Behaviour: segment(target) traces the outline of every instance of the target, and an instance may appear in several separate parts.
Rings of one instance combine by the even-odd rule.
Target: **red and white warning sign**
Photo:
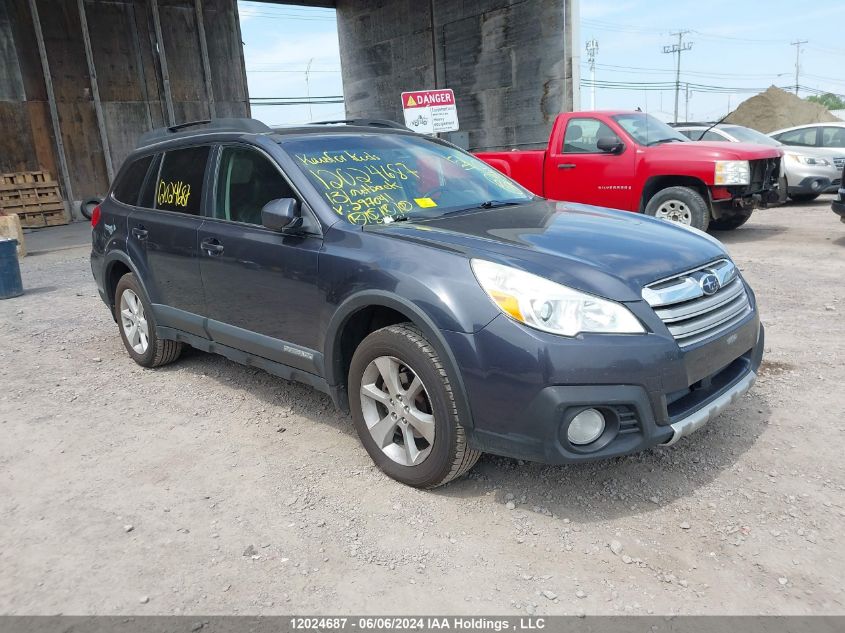
[[[450,89],[404,92],[401,96],[406,127],[416,132],[427,134],[442,132],[457,131],[459,127],[454,92]]]

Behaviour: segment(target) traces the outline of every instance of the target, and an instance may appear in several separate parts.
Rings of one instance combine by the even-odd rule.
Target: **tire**
[[[723,216],[717,219],[711,219],[709,226],[709,229],[719,231],[733,230],[745,224],[751,216],[751,213],[734,213],[732,214]]]
[[[794,202],[808,202],[814,200],[818,198],[820,194],[816,194],[810,193],[809,194],[805,193],[806,194],[789,194],[788,197]]]
[[[460,420],[451,381],[433,346],[414,325],[405,323],[379,329],[366,337],[354,352],[348,378],[349,399],[354,424],[363,445],[377,466],[388,476],[402,483],[419,488],[433,488],[447,483],[465,474],[477,461],[482,453],[467,446],[466,432]],[[414,389],[416,382],[415,377],[421,381],[421,388]],[[385,375],[393,376],[393,381],[384,380]],[[366,393],[362,395],[362,385],[366,386]]]
[[[90,220],[92,216],[93,209],[102,202],[101,198],[97,197],[92,197],[87,199],[80,202],[79,209],[81,215],[86,219]]]
[[[707,230],[710,220],[710,209],[708,204],[700,194],[692,188],[681,186],[673,186],[658,191],[648,202],[645,209],[647,215],[692,226],[703,231]],[[681,216],[686,220],[672,220],[669,215]]]
[[[178,359],[182,351],[182,342],[160,339],[155,332],[155,322],[150,303],[142,287],[133,273],[126,273],[119,281],[116,288],[114,314],[124,345],[131,358],[141,366],[151,368],[166,365]],[[135,329],[130,328],[134,323]],[[146,346],[142,345],[146,339]]]

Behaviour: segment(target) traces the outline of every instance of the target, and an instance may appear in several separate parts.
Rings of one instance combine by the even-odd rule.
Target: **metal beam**
[[[108,179],[111,184],[114,177],[114,171],[104,117],[102,110],[97,78],[85,8],[84,4],[85,0],[77,0],[80,22],[89,74],[95,112]]]
[[[208,52],[202,7],[202,0],[195,0],[195,12],[200,46],[200,50],[208,102],[209,118],[216,118],[216,109],[214,99],[212,83],[212,78],[209,61]]]
[[[28,0],[30,10],[46,88],[51,119],[56,145],[58,162],[63,186],[68,203],[72,206],[74,199],[62,135],[53,85],[42,31],[37,7],[36,0]],[[69,214],[73,217],[72,209]]]
[[[169,75],[167,65],[165,49],[161,29],[157,0],[149,0],[152,10],[154,27],[158,57],[162,78],[168,121],[167,125],[171,126],[175,124],[175,118],[171,93]]]
[[[146,130],[151,130],[153,125],[150,102],[148,91],[143,59],[139,39],[135,14],[135,2],[125,4],[127,13],[129,17],[131,33],[131,37],[134,50],[139,84],[144,103],[144,110],[147,126]]]

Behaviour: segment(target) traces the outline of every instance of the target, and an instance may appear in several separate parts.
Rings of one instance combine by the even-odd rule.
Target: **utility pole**
[[[591,110],[596,110],[596,100],[595,96],[596,92],[595,81],[595,62],[599,47],[599,42],[594,38],[586,43],[586,48],[591,75]]]
[[[305,72],[306,92],[308,102],[309,118],[309,122],[313,121],[313,117],[311,101],[310,94],[310,78],[311,66],[314,60],[313,56],[309,61]]]
[[[806,40],[797,40],[789,43],[796,47],[795,74],[795,81],[794,92],[796,96],[798,95],[799,87],[800,59],[801,45],[809,42]]]
[[[690,90],[689,81],[685,85],[685,121],[690,121],[689,112]]]
[[[675,92],[674,115],[674,123],[678,122],[680,82],[680,67],[681,53],[692,48],[693,42],[683,43],[683,37],[691,31],[685,30],[670,34],[674,36],[677,36],[678,40],[677,44],[668,45],[663,47],[663,53],[676,54],[676,73]]]

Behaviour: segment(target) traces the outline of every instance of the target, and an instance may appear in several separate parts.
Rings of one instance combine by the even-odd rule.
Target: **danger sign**
[[[456,105],[453,91],[449,89],[403,92],[401,96],[405,121],[406,126],[419,133],[430,134],[441,132],[455,131],[459,129]]]

